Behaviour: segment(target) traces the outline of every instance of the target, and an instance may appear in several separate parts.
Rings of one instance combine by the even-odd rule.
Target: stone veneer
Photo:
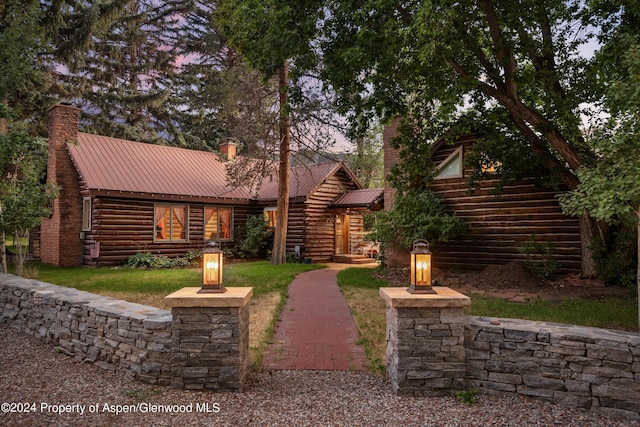
[[[640,334],[594,328],[512,319],[491,319],[463,315],[463,309],[470,301],[463,295],[444,287],[436,287],[437,295],[409,294],[405,288],[381,288],[380,293],[387,303],[387,369],[394,392],[399,395],[424,396],[450,395],[455,390],[472,389],[491,395],[527,396],[566,405],[596,410],[612,416],[640,421]]]
[[[126,377],[148,383],[180,388],[234,391],[242,390],[249,371],[249,314],[248,303],[253,288],[228,288],[224,294],[196,294],[199,288],[185,288],[166,297],[172,308],[172,312],[89,293],[82,291],[0,273],[0,322],[7,323],[13,328],[48,342],[67,355]]]
[[[6,274],[0,274],[0,322],[7,323],[13,328],[52,344],[60,351],[80,361],[92,363],[99,367],[129,378],[152,384],[171,385],[172,316],[168,311],[97,295],[90,293]]]
[[[594,328],[511,319],[501,319],[497,322],[487,318],[466,316],[465,334],[466,364],[466,387],[495,395],[524,395],[562,404],[592,409],[629,419],[640,420],[640,334]]]
[[[171,387],[188,389],[226,391],[242,391],[249,371],[249,302],[253,288],[229,288],[223,293],[198,293],[200,288],[184,288],[164,298],[172,307],[173,322],[172,327],[172,351],[171,355],[172,373]]]
[[[387,310],[387,346],[386,350],[387,370],[394,392],[399,395],[418,396],[437,396],[450,395],[452,390],[461,390],[465,388],[464,307],[472,304],[468,297],[446,287],[438,287],[438,294],[410,294],[403,288],[380,288],[380,295],[385,299]]]
[[[449,353],[457,358],[437,384],[476,389],[484,393],[498,395],[524,395],[562,404],[587,408],[634,420],[640,420],[640,334],[594,328],[501,318],[498,325],[490,319],[449,313],[435,321],[432,310],[400,307],[400,313],[387,322],[401,329],[394,337],[388,336],[397,346],[397,351],[410,351],[413,345],[418,353],[426,350],[424,338],[427,330],[436,331],[434,335],[444,335],[442,343],[450,342],[454,349]],[[50,343],[67,355],[128,377],[152,384],[171,385],[173,372],[173,316],[166,311],[6,274],[0,274],[0,322]],[[390,372],[404,372],[410,380],[427,381],[430,374],[420,374],[431,367],[415,361],[403,366],[391,367]],[[464,342],[464,384],[460,380],[459,344],[452,342],[460,328],[456,326],[446,331],[435,325],[446,323],[458,324],[459,320],[463,320],[464,336],[455,338]],[[246,372],[244,356],[238,356],[241,368],[234,368],[232,374],[244,378]],[[243,342],[247,327],[238,327],[238,343]],[[242,321],[247,320],[245,312],[227,311]],[[442,390],[435,386],[434,391],[439,394]],[[419,340],[406,339],[414,336]]]

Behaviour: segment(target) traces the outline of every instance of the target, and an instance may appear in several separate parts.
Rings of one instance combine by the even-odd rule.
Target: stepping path
[[[277,324],[273,339],[274,343],[269,346],[264,357],[264,366],[270,369],[303,370],[366,370],[366,360],[363,347],[355,344],[359,338],[355,322],[346,301],[337,284],[337,274],[340,269],[340,265],[332,264],[329,268],[311,271],[299,274],[290,285],[287,302],[283,308],[281,319]]]

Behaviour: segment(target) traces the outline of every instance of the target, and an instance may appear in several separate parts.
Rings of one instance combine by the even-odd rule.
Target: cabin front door
[[[350,223],[349,215],[336,215],[335,222],[335,254],[341,254],[346,255],[350,254],[350,246],[349,221]]]

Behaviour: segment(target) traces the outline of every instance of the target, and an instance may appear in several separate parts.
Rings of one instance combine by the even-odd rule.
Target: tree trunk
[[[0,272],[4,273],[8,272],[7,264],[6,249],[6,234],[3,230],[0,235]],[[8,134],[8,127],[7,122],[5,118],[0,118],[0,134]],[[2,103],[6,105],[8,104],[8,100],[3,98]],[[0,212],[2,211],[2,207],[0,204]]]
[[[28,250],[22,243],[24,241],[29,241],[29,230],[22,230],[14,232],[14,246],[16,250],[16,261],[15,265],[16,269],[16,275],[24,277],[24,271],[25,262]]]
[[[277,209],[276,220],[276,226],[274,232],[274,240],[271,261],[274,264],[282,264],[286,263],[286,247],[289,201],[289,152],[290,146],[289,123],[288,98],[287,88],[288,84],[288,66],[285,60],[279,72],[279,99],[280,119],[279,172]]]
[[[581,276],[587,278],[594,278],[597,274],[595,267],[594,256],[594,238],[600,234],[596,222],[585,212],[580,218],[579,222],[580,228],[581,252]]]
[[[640,208],[637,212],[638,221],[637,228],[637,278],[636,283],[637,287],[638,307],[638,330],[640,333]]]
[[[8,273],[7,259],[6,248],[6,234],[3,230],[0,234],[0,272],[3,273]]]

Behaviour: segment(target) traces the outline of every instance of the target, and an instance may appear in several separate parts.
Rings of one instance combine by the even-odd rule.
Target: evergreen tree
[[[223,33],[229,37],[229,43],[237,49],[251,68],[258,71],[265,81],[277,75],[278,80],[279,106],[278,189],[277,213],[271,262],[275,264],[282,264],[286,262],[286,243],[289,201],[289,176],[291,141],[291,110],[289,94],[290,85],[289,78],[290,63],[295,64],[299,70],[312,69],[316,59],[311,43],[317,32],[317,23],[322,13],[321,3],[309,1],[288,2],[282,1],[242,0],[228,0],[222,2],[216,14],[216,21]]]
[[[151,0],[129,0],[112,3],[120,5],[115,18],[108,26],[102,25],[91,39],[85,42],[86,51],[65,56],[67,47],[74,39],[70,37],[64,38],[58,51],[62,57],[66,57],[67,71],[61,75],[68,97],[83,109],[86,131],[131,140],[158,143],[171,143],[177,140],[179,131],[173,119],[177,107],[174,90],[174,84],[178,70],[178,61],[182,42],[179,30],[182,15],[186,14],[192,5],[191,0],[178,0],[158,2]],[[84,5],[88,14],[90,10],[88,5]]]
[[[264,148],[271,144],[277,129],[277,115],[274,111],[274,104],[277,97],[277,89],[269,82],[263,83],[258,73],[247,68],[236,52],[227,45],[226,38],[219,33],[211,19],[216,7],[211,2],[197,1],[193,9],[186,18],[183,37],[185,41],[184,52],[185,62],[182,68],[179,91],[183,107],[178,117],[185,141],[185,145],[195,148],[216,150],[221,142],[231,139],[239,143],[239,152],[252,157],[263,157]]]
[[[0,68],[0,133],[7,133],[8,121],[12,120],[31,119],[43,116],[49,103],[48,99],[48,91],[51,85],[51,81],[48,77],[48,69],[43,59],[50,50],[46,37],[44,22],[45,18],[45,12],[37,0],[24,1],[12,0],[7,0],[0,3]]]

